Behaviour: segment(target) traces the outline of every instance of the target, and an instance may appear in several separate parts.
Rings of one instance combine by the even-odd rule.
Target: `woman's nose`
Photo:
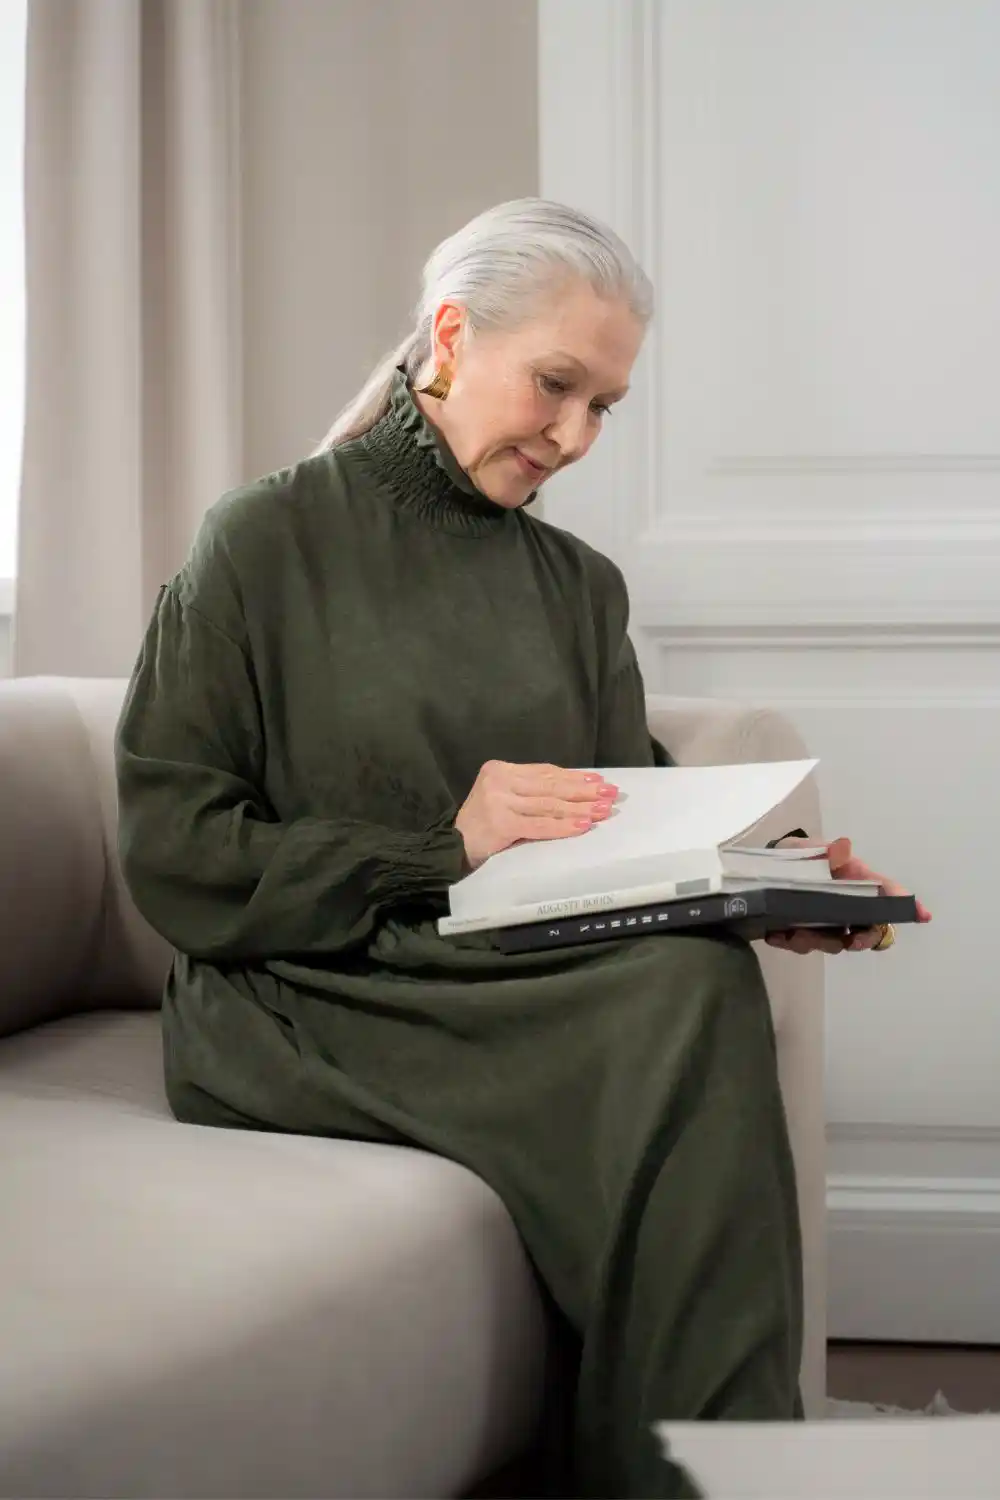
[[[559,447],[561,463],[569,463],[579,458],[586,452],[590,442],[589,413],[586,408],[580,409],[574,406],[564,409],[557,421],[548,429],[547,436]]]

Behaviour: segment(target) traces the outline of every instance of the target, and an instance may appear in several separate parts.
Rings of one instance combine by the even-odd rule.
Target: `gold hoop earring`
[[[425,387],[420,392],[436,399],[445,400],[450,391],[452,382],[451,374],[445,367],[435,372],[434,379]]]

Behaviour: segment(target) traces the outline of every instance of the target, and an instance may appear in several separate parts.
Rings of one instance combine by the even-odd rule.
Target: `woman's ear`
[[[432,358],[436,370],[453,370],[464,324],[464,309],[457,303],[446,301],[440,304],[434,316],[432,332]]]

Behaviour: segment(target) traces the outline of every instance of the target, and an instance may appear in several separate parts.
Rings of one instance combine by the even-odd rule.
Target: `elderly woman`
[[[549,475],[584,457],[626,389],[652,308],[648,280],[615,234],[568,208],[527,199],[482,214],[430,256],[414,330],[381,364],[312,457],[226,497],[208,513],[186,566],[161,590],[125,704],[118,740],[122,860],[137,906],[177,950],[164,1002],[166,1084],[173,1112],[186,1122],[413,1144],[464,1163],[494,1187],[507,1205],[572,1344],[574,1400],[570,1494],[625,1497],[691,1493],[681,1472],[662,1460],[649,1429],[656,1418],[787,1419],[796,1414],[801,1312],[798,1212],[767,997],[755,954],[744,942],[712,934],[628,938],[591,947],[504,957],[487,934],[444,940],[435,931],[450,883],[517,841],[581,837],[609,812],[616,791],[595,768],[670,763],[648,732],[622,574],[602,554],[524,511]],[[804,950],[820,940],[801,933],[787,941]]]

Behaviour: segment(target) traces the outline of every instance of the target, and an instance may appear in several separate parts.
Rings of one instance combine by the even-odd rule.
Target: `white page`
[[[529,880],[532,890],[544,888],[546,894],[536,899],[559,899],[560,877],[587,870],[606,871],[629,861],[689,850],[713,850],[747,830],[785,799],[819,763],[815,760],[715,766],[602,769],[601,774],[621,792],[611,817],[578,837],[520,844],[491,857],[477,870],[450,888],[451,914],[464,916],[485,915],[529,897],[519,895]]]
[[[731,848],[736,852],[777,861],[790,862],[809,862],[825,857],[829,850],[829,844],[823,843],[807,846],[795,846],[774,848],[746,845],[738,841],[737,843],[727,843],[726,847]]]

